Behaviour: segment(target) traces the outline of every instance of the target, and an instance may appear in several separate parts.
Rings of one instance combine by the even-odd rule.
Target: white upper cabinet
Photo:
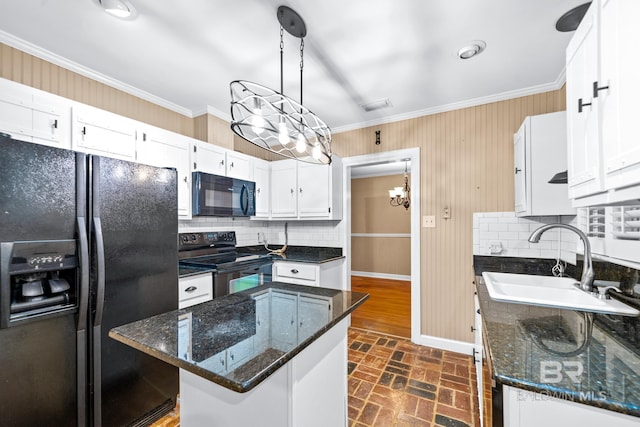
[[[9,134],[15,139],[67,149],[71,148],[70,136],[71,122],[71,101],[63,98],[4,79],[0,79],[0,131]]]
[[[227,151],[226,156],[226,175],[230,177],[241,179],[249,181],[253,181],[253,166],[252,157],[238,152]]]
[[[275,161],[271,163],[271,218],[297,218],[297,160],[286,159],[288,160]]]
[[[567,90],[569,178],[569,193],[574,206],[583,206],[619,203],[640,198],[640,147],[633,129],[637,108],[634,103],[640,96],[640,82],[637,78],[640,65],[629,52],[633,51],[640,34],[637,23],[640,18],[640,3],[636,0],[594,0],[567,48]]]
[[[552,184],[548,182],[554,175],[567,169],[567,152],[566,111],[526,117],[514,138],[515,211],[517,216],[575,215],[576,211],[571,205],[566,184]]]
[[[192,170],[208,173],[221,176],[226,176],[251,181],[253,180],[253,158],[242,153],[231,151],[219,146],[202,141],[196,141],[193,146],[192,157]]]
[[[268,218],[270,214],[270,175],[271,173],[270,162],[261,159],[253,158],[253,179],[256,184],[255,196],[256,204],[256,218]]]
[[[198,171],[217,175],[226,176],[226,150],[224,148],[202,141],[197,141],[193,143],[192,158],[192,171]]]
[[[271,218],[280,218],[338,220],[342,218],[342,160],[334,154],[331,165],[316,165],[290,159],[272,162],[271,167]]]
[[[177,169],[178,207],[178,214],[181,219],[187,219],[191,218],[191,180],[190,155],[191,139],[182,135],[148,125],[144,125],[140,130],[137,143],[137,161],[146,164],[158,167],[171,167]]]
[[[131,119],[86,105],[78,104],[73,106],[72,120],[72,149],[82,152],[134,161],[136,157],[136,129],[139,123]]]

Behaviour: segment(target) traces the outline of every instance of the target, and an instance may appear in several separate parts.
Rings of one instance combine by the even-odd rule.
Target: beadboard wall
[[[472,342],[474,337],[469,328],[473,323],[473,212],[506,212],[514,210],[513,136],[526,116],[565,110],[565,93],[563,89],[461,109],[334,134],[332,151],[344,158],[352,156],[416,147],[420,148],[420,170],[411,173],[420,173],[421,191],[413,201],[420,204],[421,215],[435,215],[436,228],[423,228],[421,234],[421,334],[457,341]],[[375,130],[381,130],[381,145],[375,145]],[[443,219],[444,207],[450,207],[451,219]]]
[[[527,115],[541,114],[565,109],[565,88],[559,90],[471,107],[334,134],[332,151],[342,157],[419,147],[421,170],[411,173],[420,173],[421,193],[414,198],[414,203],[420,203],[421,215],[436,215],[436,228],[424,228],[421,234],[422,270],[421,334],[445,339],[472,342],[473,337],[468,328],[473,324],[472,212],[506,212],[514,209],[513,170],[513,135]],[[187,117],[0,43],[0,77],[8,79],[166,129],[228,147],[230,143],[228,134],[216,135],[219,122]],[[340,223],[289,224],[290,244],[294,244],[311,229],[319,236],[329,232],[328,246],[340,246],[341,239],[334,239],[333,233],[341,233]],[[258,157],[271,159],[266,151],[251,147],[233,136],[233,149]],[[243,234],[242,242],[249,244],[260,226],[247,223],[244,227],[252,229]],[[278,223],[264,223],[263,228],[274,234],[273,239],[279,238]],[[184,230],[188,227],[214,226],[198,219],[179,226]],[[452,219],[441,219],[444,207],[451,208]],[[375,145],[375,130],[381,130],[382,144]],[[215,222],[215,227],[228,228],[231,224]]]

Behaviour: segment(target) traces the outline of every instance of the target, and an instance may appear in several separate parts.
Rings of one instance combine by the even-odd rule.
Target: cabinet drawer
[[[288,281],[286,279],[293,279],[312,282],[316,282],[318,279],[318,266],[301,263],[274,262],[276,280]]]
[[[179,279],[179,308],[185,308],[197,304],[211,300],[213,298],[212,281],[212,273],[206,273],[193,276],[185,277]]]

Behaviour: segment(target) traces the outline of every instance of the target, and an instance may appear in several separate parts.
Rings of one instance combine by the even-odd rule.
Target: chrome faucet
[[[559,224],[549,224],[542,226],[534,231],[527,240],[532,243],[538,243],[541,236],[547,230],[554,228],[561,228],[573,231],[579,236],[583,243],[584,249],[584,261],[582,275],[580,282],[580,288],[584,291],[589,292],[593,292],[593,283],[595,278],[595,274],[593,270],[590,243],[587,236],[582,231],[575,227],[570,225],[557,223]]]

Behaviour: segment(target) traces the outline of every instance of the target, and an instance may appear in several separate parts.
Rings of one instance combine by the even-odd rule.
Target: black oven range
[[[211,270],[213,275],[213,288],[214,298],[257,286],[271,281],[272,259],[269,254],[245,254],[239,253],[236,246],[237,242],[235,231],[211,231],[209,232],[199,232],[179,233],[179,246],[178,259],[181,266]]]

